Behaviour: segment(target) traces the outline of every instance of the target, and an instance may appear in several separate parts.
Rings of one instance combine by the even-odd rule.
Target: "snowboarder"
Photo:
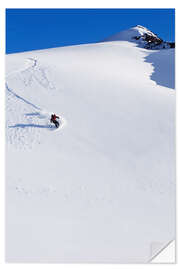
[[[59,116],[55,115],[57,114],[52,114],[51,117],[50,122],[55,124],[56,128],[60,127],[59,126],[59,122],[55,119],[59,119]]]

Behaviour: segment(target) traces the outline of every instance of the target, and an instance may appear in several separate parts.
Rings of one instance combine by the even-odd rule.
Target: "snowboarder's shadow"
[[[38,128],[51,128],[51,125],[46,125],[32,124],[17,124],[13,126],[9,126],[9,128],[25,128],[29,127]]]

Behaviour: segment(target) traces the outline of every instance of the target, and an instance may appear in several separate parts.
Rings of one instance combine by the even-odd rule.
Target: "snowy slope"
[[[163,86],[163,69],[158,68],[160,81],[156,83],[151,77],[155,69],[146,59],[157,52],[143,49],[128,41],[118,41],[68,47],[8,55],[6,57],[6,182],[6,258],[8,262],[111,262],[126,263],[147,262],[162,248],[175,237],[175,150],[174,143],[175,133],[174,129],[175,93],[173,89]],[[49,117],[52,111],[61,116],[59,130],[50,127]],[[169,53],[166,64],[172,61]]]

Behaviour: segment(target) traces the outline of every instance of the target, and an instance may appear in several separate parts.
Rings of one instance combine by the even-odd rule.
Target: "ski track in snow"
[[[8,84],[8,80],[16,79],[23,81],[24,87],[31,86],[34,80],[45,89],[47,89],[51,92],[56,89],[53,83],[49,80],[46,72],[46,68],[39,66],[37,59],[33,58],[28,58],[29,63],[25,65],[24,69],[20,69],[10,73],[6,77],[7,106],[6,110],[7,116],[6,127],[8,130],[6,133],[7,143],[16,148],[23,149],[32,148],[36,145],[41,143],[41,136],[44,131],[42,130],[46,130],[50,131],[55,130],[53,125],[49,121],[51,113],[43,109],[24,98],[16,93],[17,89],[13,90]],[[64,118],[60,116],[60,125],[58,130],[63,128],[66,122]]]
[[[54,195],[54,194],[56,191],[56,189],[51,185],[42,185],[38,187],[34,187],[28,186],[24,184],[19,181],[20,182],[16,184],[18,185],[12,185],[8,187],[10,191],[14,191],[18,194],[16,195],[21,195],[29,198],[30,199],[34,198],[35,197],[39,198],[40,197],[44,197],[48,198],[51,195],[55,196]]]
[[[21,69],[11,72],[6,76],[6,80],[13,77],[14,76],[18,76],[19,79],[23,82],[25,86],[31,85],[32,81],[35,80],[41,85],[45,88],[50,89],[55,89],[55,87],[53,83],[49,80],[48,75],[48,68],[40,65],[37,59],[33,58],[27,58],[26,61],[30,61],[30,63],[28,62],[30,64],[25,64],[25,67]]]

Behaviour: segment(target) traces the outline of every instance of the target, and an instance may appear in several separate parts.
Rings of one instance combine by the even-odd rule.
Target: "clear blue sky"
[[[175,9],[6,9],[6,53],[11,53],[31,50],[48,48],[79,44],[96,42],[102,40],[110,35],[134,26],[138,24],[146,27],[158,35],[163,39],[167,41],[175,41]]]

